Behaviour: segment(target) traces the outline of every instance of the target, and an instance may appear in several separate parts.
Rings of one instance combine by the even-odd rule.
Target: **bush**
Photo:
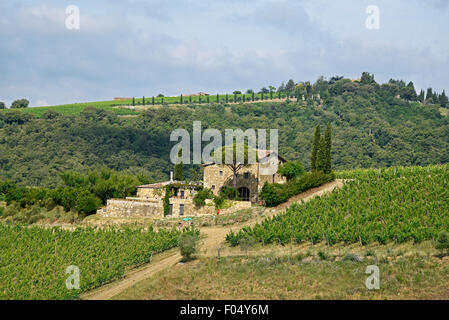
[[[295,162],[287,162],[281,165],[278,170],[278,174],[287,178],[287,180],[291,180],[302,176],[306,173],[304,167],[301,162],[297,161],[293,161]]]
[[[192,260],[192,256],[196,253],[197,249],[197,245],[199,238],[198,234],[196,233],[186,232],[182,234],[181,234],[178,240],[178,245],[180,249],[180,252],[182,256],[182,261],[184,262]]]
[[[441,254],[447,255],[449,252],[449,233],[446,231],[441,231],[438,236],[435,246],[436,249],[440,250]]]
[[[221,189],[220,193],[225,199],[234,200],[238,200],[239,196],[239,193],[237,189],[236,188],[227,186]]]
[[[272,184],[265,183],[260,193],[260,198],[265,201],[266,206],[273,207],[287,201],[291,197],[312,188],[317,187],[327,182],[331,181],[335,179],[335,173],[325,174],[322,172],[313,172],[305,175],[298,179],[291,180],[284,184],[280,184],[276,183]]]
[[[200,189],[195,195],[193,199],[193,203],[197,206],[204,206],[205,204],[205,199],[213,199],[214,197],[213,191],[207,188],[202,188],[204,189]]]

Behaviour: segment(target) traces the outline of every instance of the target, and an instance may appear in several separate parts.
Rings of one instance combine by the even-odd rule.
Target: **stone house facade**
[[[270,164],[273,165],[275,161],[277,166],[287,161],[278,155],[269,150],[258,150],[258,155],[259,161],[256,163],[241,167],[237,173],[235,183],[233,171],[230,166],[221,164],[212,163],[203,165],[204,169],[204,187],[212,190],[215,195],[218,195],[223,188],[228,187],[234,187],[238,190],[240,199],[244,201],[250,201],[254,203],[259,201],[258,196],[259,192],[262,188],[265,182],[272,183],[285,183],[286,179],[277,173],[272,174],[266,172],[271,170],[266,170]]]
[[[206,206],[199,208],[194,205],[193,199],[198,189],[203,187],[211,189],[216,196],[224,187],[234,187],[234,177],[233,172],[229,166],[211,163],[203,165],[204,173],[203,182],[192,182],[174,181],[172,173],[169,181],[137,186],[137,196],[124,199],[109,199],[105,208],[99,209],[97,213],[102,216],[113,217],[149,217],[160,218],[164,217],[164,201],[167,185],[175,192],[169,199],[170,209],[169,216],[192,216],[204,214],[212,214],[216,212],[214,205],[209,201]],[[283,183],[287,180],[278,174],[266,174],[264,170],[270,165],[283,163],[287,161],[270,150],[258,150],[259,162],[241,167],[237,174],[235,185],[239,193],[240,201],[235,202],[233,208],[222,210],[223,213],[250,207],[252,203],[259,202],[258,195],[265,182],[272,183]]]

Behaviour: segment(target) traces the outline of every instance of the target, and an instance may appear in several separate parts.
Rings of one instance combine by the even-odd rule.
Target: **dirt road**
[[[217,256],[219,248],[223,247],[226,235],[232,230],[236,230],[246,226],[251,226],[261,221],[266,218],[280,213],[286,210],[287,207],[302,200],[305,202],[315,197],[320,196],[328,192],[332,192],[335,188],[339,188],[343,186],[343,180],[338,180],[324,184],[319,187],[311,189],[305,192],[291,198],[285,203],[273,208],[266,209],[263,215],[238,225],[219,227],[207,227],[201,228],[201,232],[202,238],[199,251],[199,256]],[[107,300],[111,298],[140,281],[148,278],[159,272],[172,266],[179,262],[181,257],[177,249],[173,249],[168,252],[162,253],[159,259],[151,263],[126,274],[124,278],[101,287],[90,292],[84,295],[81,299],[94,300]],[[225,257],[226,252],[222,251],[220,254]]]

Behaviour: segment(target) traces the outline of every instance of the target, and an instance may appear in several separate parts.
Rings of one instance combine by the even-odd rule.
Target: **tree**
[[[272,93],[276,91],[276,87],[275,87],[271,85],[270,84],[269,89],[270,93]]]
[[[241,93],[242,92],[237,90],[233,92],[234,95],[241,94]]]
[[[311,164],[311,170],[312,172],[317,171],[317,160],[319,148],[319,146],[321,138],[320,125],[317,125],[315,129],[315,131],[313,143],[312,147]]]
[[[375,83],[374,76],[374,75],[367,72],[363,72],[361,78],[360,83],[363,84],[371,84]]]
[[[5,109],[6,108],[5,103],[0,101],[0,109]]]
[[[179,181],[183,181],[183,165],[184,167],[182,160],[180,163],[176,164],[175,163],[174,172],[174,180]],[[178,152],[178,157],[182,157],[182,149],[180,148]]]
[[[285,91],[285,85],[283,81],[280,86],[279,86],[277,91],[280,93],[281,92]]]
[[[428,88],[426,94],[426,101],[432,102],[431,101],[433,97],[433,93],[432,88]]]
[[[295,82],[291,79],[290,79],[285,86],[285,91],[290,92],[293,90],[295,86]]]
[[[237,174],[239,170],[250,165],[251,156],[249,155],[254,152],[254,157],[257,162],[258,158],[257,151],[254,149],[250,149],[247,144],[239,145],[233,142],[232,149],[232,158],[229,164],[226,160],[226,152],[231,150],[231,145],[221,147],[221,163],[229,167],[233,173],[233,185],[235,189],[237,182]],[[243,162],[239,162],[236,156],[240,154],[243,153]],[[219,155],[214,153],[213,157],[217,157]]]
[[[440,94],[439,101],[441,106],[447,108],[449,105],[449,101],[447,96],[445,92],[445,91],[444,89],[441,95]]]
[[[287,162],[281,165],[279,168],[277,173],[287,178],[287,180],[291,180],[297,178],[301,176],[305,173],[305,169],[300,161],[295,161],[293,162]]]
[[[254,93],[253,89],[248,89],[246,92],[246,94],[253,94]]]
[[[180,252],[182,256],[182,261],[185,262],[189,261],[192,259],[192,255],[197,251],[197,245],[199,238],[197,234],[195,233],[187,232],[189,233],[185,232],[179,236],[178,241],[178,245],[180,249]]]
[[[29,101],[26,99],[19,99],[14,101],[11,106],[12,109],[21,108],[27,108],[29,104]]]
[[[316,171],[320,171],[325,172],[327,163],[326,159],[327,151],[327,145],[326,140],[324,136],[323,135],[320,139],[318,148],[316,164]]]
[[[402,88],[401,93],[401,97],[406,100],[409,101],[416,101],[417,99],[417,97],[416,90],[415,90],[413,82],[409,82],[409,84],[405,87]]]
[[[424,102],[425,98],[425,92],[421,89],[420,93],[417,98],[418,101],[420,102]]]
[[[266,87],[262,87],[264,88],[261,88],[260,93],[269,93],[270,92]]]
[[[331,135],[332,135],[331,131],[332,131],[330,123],[328,123],[326,127],[325,133],[324,136],[325,143],[324,144],[325,150],[323,151],[324,157],[324,168],[323,172],[327,174],[332,172],[332,161],[331,157],[332,139]]]

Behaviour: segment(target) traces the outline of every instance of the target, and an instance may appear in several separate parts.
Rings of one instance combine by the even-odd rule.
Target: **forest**
[[[398,165],[429,165],[449,162],[449,121],[442,111],[446,101],[433,91],[417,95],[412,85],[395,79],[383,84],[376,83],[373,76],[364,73],[361,80],[354,81],[339,77],[328,80],[321,78],[314,83],[299,83],[294,88],[297,97],[280,102],[271,101],[231,104],[224,103],[190,104],[175,106],[163,106],[125,115],[118,109],[105,109],[86,106],[79,114],[62,114],[57,108],[49,109],[40,116],[25,111],[30,109],[0,110],[0,181],[9,180],[19,186],[34,186],[54,188],[66,185],[59,175],[67,170],[83,173],[104,168],[142,177],[149,182],[167,179],[173,167],[169,155],[173,143],[169,139],[171,131],[177,128],[183,128],[191,132],[193,121],[201,121],[203,129],[214,128],[224,132],[225,128],[245,130],[249,128],[279,129],[279,153],[288,160],[299,160],[310,170],[311,144],[316,126],[331,124],[333,129],[332,157],[334,170],[388,167]],[[185,176],[190,177],[200,174],[199,167],[185,166]]]

